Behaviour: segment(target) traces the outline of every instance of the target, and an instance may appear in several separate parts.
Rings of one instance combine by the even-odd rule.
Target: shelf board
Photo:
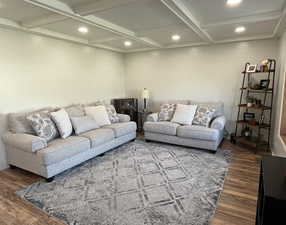
[[[259,141],[257,137],[251,137],[235,136],[237,137],[233,137],[235,141],[239,142],[239,143],[248,145],[254,148],[257,148],[258,146],[267,145],[269,144],[265,141]]]
[[[249,107],[246,105],[248,104],[239,104],[241,105],[237,105],[239,106],[237,107],[250,109],[261,110],[271,110],[271,107],[265,106],[254,106],[256,105]]]
[[[253,124],[243,120],[240,120],[235,123],[239,124],[246,125],[250,127],[256,127],[260,128],[269,129],[270,127],[270,125],[268,124],[262,123],[264,124],[259,124],[257,121],[257,124]]]
[[[261,74],[265,73],[263,74],[268,73],[272,73],[276,71],[272,69],[273,70],[266,71],[262,71],[264,72],[260,71],[250,72],[243,71],[240,73],[245,74],[245,73],[248,74],[260,74],[261,72]]]
[[[274,90],[270,88],[266,89],[258,89],[244,88],[240,88],[240,90],[244,90],[254,93],[272,93],[273,91]]]

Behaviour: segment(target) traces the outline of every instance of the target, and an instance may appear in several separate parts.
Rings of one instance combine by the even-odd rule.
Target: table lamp
[[[142,92],[142,97],[144,102],[143,111],[146,112],[147,110],[147,102],[149,98],[149,90],[146,88],[144,88]]]

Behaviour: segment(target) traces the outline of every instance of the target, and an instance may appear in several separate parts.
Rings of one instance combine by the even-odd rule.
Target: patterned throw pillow
[[[111,123],[117,123],[119,122],[119,118],[115,109],[113,105],[109,105],[105,104],[106,109],[108,114],[109,120],[110,118]]]
[[[193,121],[193,125],[198,125],[200,126],[209,127],[210,122],[213,118],[216,111],[215,108],[207,106],[198,106],[198,108]]]
[[[55,124],[54,123],[51,119],[48,111],[44,111],[42,112],[36,113],[28,116],[27,119],[30,123],[36,133],[39,137],[43,138],[47,141],[53,140],[54,139],[59,136],[59,134]]]
[[[172,119],[176,108],[176,104],[170,104],[166,103],[168,104],[162,104],[160,108],[159,118],[157,119],[160,121],[170,121]]]

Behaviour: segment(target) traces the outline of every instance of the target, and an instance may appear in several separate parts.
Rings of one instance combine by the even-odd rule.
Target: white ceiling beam
[[[108,10],[110,9],[119,7],[134,3],[140,1],[140,2],[145,1],[151,1],[149,0],[105,0],[101,1],[95,1],[90,3],[84,4],[79,4],[79,5],[74,7],[74,11],[78,14],[83,15],[83,16],[93,14],[97,12]]]
[[[116,0],[118,1],[110,0],[106,0],[102,1],[95,1],[90,3],[84,4],[80,4],[77,6],[72,8],[68,5],[67,7],[69,11],[79,15],[84,16],[90,15],[97,12],[125,5],[135,2],[139,0]],[[50,15],[37,18],[33,18],[25,21],[22,21],[22,25],[28,28],[33,28],[38,27],[49,24],[62,21],[66,19],[66,16],[65,16],[58,14],[53,13]],[[143,1],[151,1],[149,0],[140,0]]]
[[[21,22],[21,25],[28,28],[34,28],[39,27],[50,24],[57,22],[59,22],[67,19],[66,16],[61,15],[59,14],[55,14],[53,13],[51,14],[47,16],[47,15],[40,17],[27,20]]]
[[[46,29],[40,28],[28,29],[22,26],[18,23],[14,21],[3,18],[0,18],[0,27],[2,28],[20,31],[32,34],[48,37],[60,40],[62,40],[78,44],[87,45],[85,46],[100,48],[122,53],[125,52],[124,50],[117,48],[106,46],[101,44],[97,44],[89,43],[86,39],[78,38],[73,36],[67,35],[60,33],[51,31]]]
[[[50,1],[48,0],[23,0],[26,2],[39,7],[42,8],[46,9],[57,14],[59,14],[66,17],[66,18],[70,18],[83,23],[91,25],[116,34],[129,39],[135,40],[149,46],[155,47],[159,47],[160,45],[154,42],[146,41],[145,39],[137,37],[135,33],[134,32],[102,19],[91,15],[86,16],[82,16],[76,13],[67,5],[57,0]]]
[[[193,31],[199,36],[201,37],[203,41],[208,42],[213,42],[213,40],[207,32],[206,32],[201,28],[199,23],[192,14],[188,8],[187,8],[182,0],[161,0],[161,2],[183,22]]]
[[[97,44],[104,43],[112,41],[119,41],[124,39],[121,37],[112,37],[110,38],[101,38],[93,39],[89,40],[89,43],[93,44],[94,43],[99,43]]]
[[[254,15],[241,17],[221,22],[207,24],[205,25],[201,25],[202,30],[203,29],[207,29],[215,27],[229,25],[244,24],[248,24],[260,22],[264,22],[269,21],[276,20],[280,19],[281,15],[281,12],[279,11],[273,11],[275,12],[262,13]]]

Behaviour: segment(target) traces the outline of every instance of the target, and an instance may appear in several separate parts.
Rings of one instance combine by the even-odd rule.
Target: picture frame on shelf
[[[254,120],[255,118],[255,113],[253,113],[245,112],[243,115],[244,121],[246,122],[250,122]]]
[[[260,88],[263,89],[268,89],[270,82],[270,80],[266,79],[262,80],[260,80]]]
[[[257,71],[257,64],[251,64],[247,66],[246,71],[248,73],[252,73]]]

